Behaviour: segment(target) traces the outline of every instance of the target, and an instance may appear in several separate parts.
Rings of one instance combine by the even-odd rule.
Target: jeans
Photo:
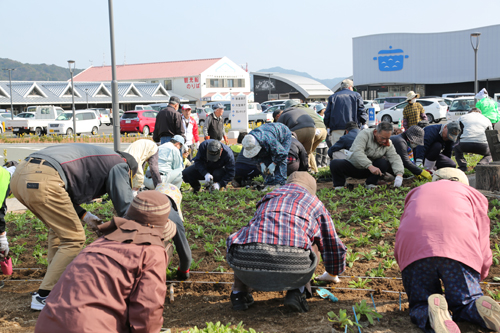
[[[443,147],[442,143],[438,142],[436,142],[430,146],[426,153],[425,158],[426,160],[431,161],[436,161],[436,168],[438,169],[447,167],[456,168],[456,163],[450,158],[441,153]]]
[[[194,191],[199,191],[201,187],[199,180],[204,180],[205,175],[201,175],[201,174],[196,168],[194,164],[186,169],[182,173],[183,181],[190,184]],[[208,172],[213,176],[213,183],[219,182],[223,179],[227,172],[224,167],[219,169],[211,170],[209,168]],[[221,187],[225,187],[225,185],[223,186],[219,183]]]
[[[170,142],[172,138],[172,136],[164,136],[160,138],[160,145],[164,144],[165,143]]]
[[[238,182],[240,182],[246,180],[251,180],[255,177],[257,177],[262,174],[260,168],[257,164],[253,165],[242,163],[236,163],[235,166],[235,177],[234,179]]]
[[[275,169],[274,174],[268,175],[263,175],[263,176],[265,180],[264,184],[267,185],[284,185],[286,184],[287,174],[287,161],[285,158],[285,160],[278,164],[277,164]],[[263,163],[267,166],[269,166],[272,162],[272,160],[270,156],[266,158],[265,157]]]
[[[464,153],[472,153],[484,156],[478,163],[478,165],[485,165],[489,164],[492,160],[491,154],[487,143],[458,142],[454,147],[454,150],[456,159],[459,169],[463,171],[467,171],[467,162],[464,157]]]
[[[355,167],[352,163],[347,160],[339,159],[330,161],[330,170],[332,175],[334,187],[345,186],[346,177],[351,177],[359,179],[366,178],[366,184],[378,185],[377,184],[380,176],[373,174],[367,169],[359,169]],[[384,173],[389,169],[390,165],[389,161],[384,158],[380,158],[372,161],[372,165],[380,169],[381,172]]]
[[[316,163],[318,168],[328,166],[328,160],[329,158],[327,154],[328,148],[326,147],[324,148],[316,148]]]

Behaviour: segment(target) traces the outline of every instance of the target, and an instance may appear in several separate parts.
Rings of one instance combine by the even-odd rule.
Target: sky
[[[113,0],[116,65],[226,57],[238,64],[245,65],[252,71],[278,66],[308,73],[318,79],[352,76],[352,37],[397,32],[425,33],[463,30],[499,24],[500,0],[469,1],[463,0],[421,0],[417,1],[367,0],[350,1],[320,0],[299,1],[295,0],[209,1]],[[111,64],[109,12],[108,0],[0,0],[1,25],[0,44],[0,57],[32,64],[53,64],[67,68],[67,60],[75,60],[77,69]]]

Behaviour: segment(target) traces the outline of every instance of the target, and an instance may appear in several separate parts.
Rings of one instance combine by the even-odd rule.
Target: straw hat
[[[410,91],[407,95],[407,101],[408,101],[416,97],[416,98],[420,98],[420,94],[415,93],[414,91]]]

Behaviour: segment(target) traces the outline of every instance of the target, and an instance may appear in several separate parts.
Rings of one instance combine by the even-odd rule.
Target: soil
[[[206,322],[217,322],[237,324],[242,321],[246,328],[252,328],[259,332],[332,332],[332,323],[327,320],[327,312],[332,311],[338,313],[339,309],[346,309],[349,315],[353,315],[352,306],[362,300],[372,304],[370,294],[374,297],[378,312],[384,317],[370,326],[366,318],[361,318],[362,332],[421,332],[410,320],[407,301],[397,265],[385,271],[385,276],[390,279],[371,279],[365,287],[374,291],[358,291],[350,289],[348,282],[354,280],[353,276],[366,276],[366,272],[376,268],[385,258],[379,258],[369,261],[360,259],[344,273],[339,284],[330,284],[331,292],[340,300],[335,303],[321,298],[316,295],[308,300],[310,311],[306,313],[291,313],[283,306],[284,292],[254,292],[255,305],[245,312],[232,311],[229,297],[232,279],[231,270],[225,262],[218,262],[212,254],[208,254],[204,249],[205,241],[194,236],[194,231],[186,227],[190,234],[187,238],[199,248],[192,250],[194,260],[198,261],[203,258],[198,268],[192,270],[191,279],[186,282],[174,282],[174,302],[170,303],[168,291],[164,309],[164,327],[177,332],[196,326],[204,328]],[[5,287],[0,290],[0,332],[33,332],[39,312],[30,310],[30,293],[38,289],[40,282],[26,280],[42,280],[46,270],[44,264],[37,264],[32,254],[32,249],[39,243],[42,249],[47,249],[47,242],[37,242],[36,231],[32,230],[30,234],[17,240],[16,244],[26,244],[27,251],[18,257],[21,261],[11,277],[0,276],[0,280],[4,279]],[[218,211],[218,216],[209,216],[207,223],[217,225],[221,224],[221,216],[239,218],[253,215],[254,209],[249,205],[242,209],[222,206]],[[183,205],[186,226],[196,223],[196,216],[208,216],[195,200],[189,201],[185,199]],[[350,215],[338,213],[353,208],[353,204],[340,204],[335,211],[330,211],[333,217],[338,219],[335,223],[346,222]],[[354,247],[355,239],[341,238],[347,247],[359,252],[368,252],[376,243],[361,247]],[[394,230],[385,230],[388,232],[376,241],[381,245],[394,245]],[[490,332],[470,323],[458,323],[462,332]],[[500,275],[500,266],[492,266],[486,282],[493,282],[492,277]],[[15,232],[15,225],[8,221],[9,239],[19,236],[23,231]],[[230,233],[214,232],[213,244],[227,237]],[[332,184],[326,183],[318,183],[318,190],[331,189]],[[212,272],[221,265],[227,272],[215,274],[201,272]],[[316,271],[317,276],[324,272],[324,267],[321,262]],[[483,290],[496,289],[496,285],[483,284]],[[354,234],[358,237],[362,232],[362,228],[356,225]],[[177,267],[179,259],[175,256],[171,267]],[[413,186],[412,180],[405,180],[404,186]],[[247,204],[255,204],[255,199],[246,199]],[[227,193],[227,205],[230,206],[230,193]],[[398,292],[402,292],[400,309]],[[220,253],[224,254],[225,248],[219,248]],[[40,268],[22,270],[18,268]],[[324,202],[326,206],[334,201]],[[392,291],[396,293],[388,293],[383,291]]]

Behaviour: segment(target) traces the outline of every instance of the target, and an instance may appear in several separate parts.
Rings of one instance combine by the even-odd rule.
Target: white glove
[[[96,216],[89,212],[86,212],[82,219],[87,225],[90,229],[94,231],[98,230],[97,225],[101,224],[102,222],[102,220]]]
[[[220,186],[219,183],[215,183],[214,182],[213,187],[215,190],[220,190]]]
[[[364,124],[363,126],[362,124],[361,130],[368,129],[368,125]]]
[[[213,176],[209,173],[207,173],[204,178],[205,178],[205,182],[208,183],[212,180],[213,180]]]
[[[138,191],[134,190],[131,192],[133,193],[133,197],[136,197],[138,193]]]
[[[330,281],[336,283],[340,283],[340,279],[336,275],[332,275],[325,271],[322,275],[315,278],[315,280],[322,281]]]
[[[267,168],[264,163],[259,164],[261,165],[261,171],[264,175],[266,172],[266,170]]]
[[[0,260],[4,260],[8,255],[9,251],[9,244],[7,238],[7,234],[5,233],[4,235],[0,235]]]
[[[267,169],[268,169],[268,170],[270,174],[274,174],[275,168],[276,168],[276,164],[274,162],[270,164]]]
[[[320,128],[319,130],[318,127],[315,131],[315,136],[320,136],[321,134]]]
[[[330,128],[327,129],[327,134],[330,135]]]
[[[403,177],[399,176],[396,176],[396,177],[394,181],[394,187],[399,187],[401,186],[403,181]]]
[[[421,159],[416,159],[416,165],[421,168],[423,167],[423,160]]]
[[[200,142],[196,142],[195,145],[195,146],[198,151],[200,144]]]

